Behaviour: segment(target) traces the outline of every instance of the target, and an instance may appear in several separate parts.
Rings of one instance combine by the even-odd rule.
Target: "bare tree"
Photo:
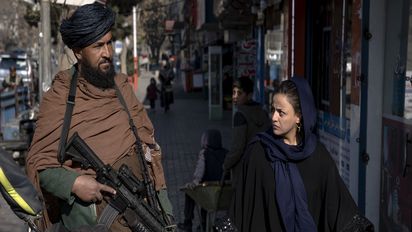
[[[5,7],[0,9],[1,20],[0,31],[0,44],[2,44],[4,50],[9,50],[10,48],[17,47],[18,45],[18,30],[17,32],[18,21],[17,23],[18,18],[17,7],[18,5],[16,1],[12,1],[11,4],[7,4],[9,7]],[[6,5],[6,3],[1,4]]]
[[[144,33],[144,39],[149,47],[152,57],[151,56],[153,62],[158,63],[160,54],[160,49],[166,37],[165,32],[165,21],[167,17],[166,9],[159,0],[153,0],[149,2],[145,2],[142,9],[140,17]]]
[[[37,38],[38,30],[29,26],[25,21],[24,17],[26,10],[26,5],[19,1],[0,0],[0,5],[5,7],[0,7],[0,50],[10,50],[16,48],[29,49],[38,41],[34,38]]]

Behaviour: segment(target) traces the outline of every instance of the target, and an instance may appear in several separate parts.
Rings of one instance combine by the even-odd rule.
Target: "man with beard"
[[[60,29],[63,41],[73,52],[78,62],[71,69],[62,71],[55,76],[51,89],[45,93],[41,104],[35,133],[27,159],[27,168],[28,176],[45,198],[46,204],[42,225],[45,229],[56,223],[71,231],[87,226],[95,225],[107,203],[103,200],[103,196],[112,196],[116,194],[115,189],[97,182],[93,171],[80,169],[79,165],[69,160],[61,164],[57,158],[64,148],[67,141],[76,131],[80,136],[100,158],[104,164],[108,164],[116,170],[122,164],[127,164],[138,178],[142,177],[142,167],[138,161],[136,141],[138,136],[141,141],[150,176],[154,183],[162,207],[168,215],[172,215],[172,209],[167,197],[166,187],[161,160],[160,148],[154,139],[154,128],[143,106],[136,97],[124,74],[116,74],[112,62],[113,53],[111,28],[115,20],[115,15],[112,10],[98,3],[84,5],[78,8],[71,17],[63,20]],[[109,229],[113,231],[130,231],[122,217],[118,216]],[[67,121],[66,115],[70,104],[74,105]],[[120,101],[122,96],[126,104],[123,106]],[[70,89],[73,82],[75,94]],[[137,132],[137,136],[133,133],[133,128]]]

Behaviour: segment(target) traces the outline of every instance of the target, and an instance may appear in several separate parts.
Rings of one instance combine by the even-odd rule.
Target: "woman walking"
[[[314,132],[316,120],[316,110],[311,90],[306,80],[297,76],[281,83],[277,92],[273,97],[271,108],[272,127],[265,132],[257,134],[248,145],[242,165],[240,183],[236,186],[233,206],[230,211],[231,217],[239,231],[280,231],[291,232],[368,231],[373,230],[373,225],[365,218],[360,215],[357,207],[348,190],[340,177],[336,166],[329,153],[318,140]]]

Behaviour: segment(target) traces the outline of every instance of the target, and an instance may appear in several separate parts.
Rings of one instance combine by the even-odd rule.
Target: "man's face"
[[[251,97],[251,93],[249,93],[249,94],[243,91],[244,90],[238,87],[233,87],[232,98],[234,104],[237,105],[242,105],[249,101]]]
[[[103,73],[109,72],[112,65],[113,52],[112,41],[112,35],[110,31],[101,38],[99,40],[88,46],[83,48],[77,52],[75,52],[77,57],[81,62],[79,63],[87,62],[93,68],[98,70]]]
[[[75,54],[79,61],[80,67],[80,71],[83,77],[92,84],[97,87],[105,89],[113,87],[114,83],[114,74],[115,76],[114,67],[112,61],[113,52],[112,45],[112,38],[111,31],[104,35],[104,36],[94,43],[80,50],[75,51]]]

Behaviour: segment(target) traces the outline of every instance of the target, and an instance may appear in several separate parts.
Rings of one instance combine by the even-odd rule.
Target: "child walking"
[[[155,78],[152,77],[150,80],[150,83],[147,88],[147,98],[150,102],[150,106],[151,110],[155,110],[155,102],[157,98],[157,93],[160,92],[157,87],[157,84]]]

